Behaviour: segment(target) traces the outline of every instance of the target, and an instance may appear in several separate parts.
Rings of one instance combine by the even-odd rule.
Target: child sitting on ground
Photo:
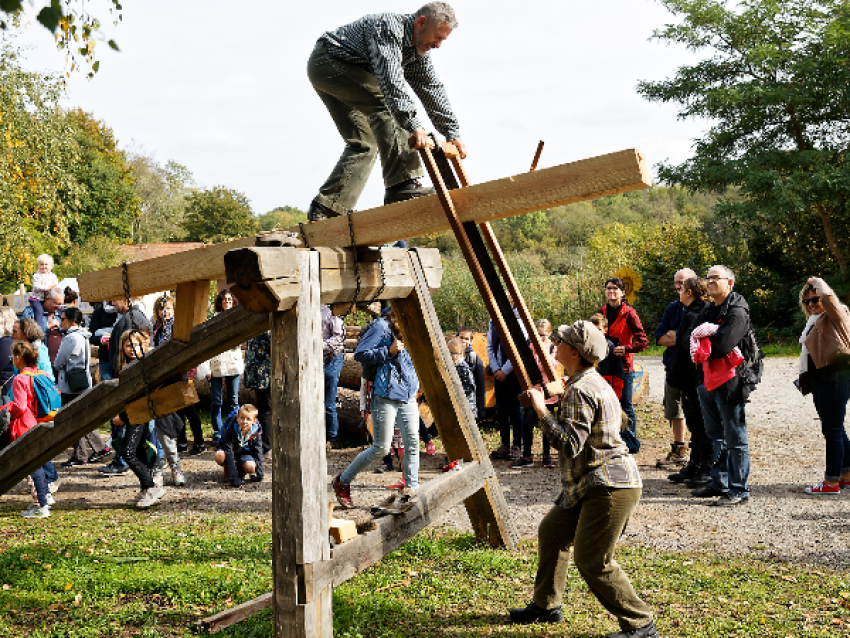
[[[216,451],[214,459],[217,464],[224,467],[224,476],[229,479],[233,487],[241,488],[245,485],[243,477],[248,474],[252,482],[259,482],[263,480],[264,474],[262,440],[262,431],[258,422],[258,410],[254,405],[244,404],[235,415],[231,415],[222,426],[221,438]]]
[[[43,254],[38,256],[37,261],[37,271],[32,277],[32,292],[29,300],[32,307],[35,321],[40,326],[42,325],[44,313],[43,304],[46,294],[59,283],[56,275],[51,272],[54,265],[53,258],[49,255]]]

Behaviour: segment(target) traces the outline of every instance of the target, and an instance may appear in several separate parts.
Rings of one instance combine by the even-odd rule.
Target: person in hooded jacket
[[[224,467],[224,477],[229,479],[233,487],[240,488],[244,486],[244,476],[249,475],[251,482],[262,482],[264,475],[262,430],[258,420],[258,410],[253,404],[244,404],[222,424],[221,437],[214,459],[217,464]]]
[[[675,350],[667,374],[666,383],[681,392],[682,408],[685,418],[685,424],[691,435],[690,444],[690,456],[687,464],[677,472],[669,475],[668,479],[675,483],[685,483],[691,487],[699,487],[708,484],[711,479],[710,473],[713,460],[713,448],[711,440],[706,433],[698,394],[697,365],[691,361],[689,349],[691,334],[708,300],[706,281],[697,277],[685,279],[679,291],[679,300],[686,307],[676,334]]]
[[[743,388],[737,368],[735,376],[713,390],[708,390],[704,383],[702,367],[696,369],[700,404],[707,435],[712,440],[714,462],[712,467],[710,483],[692,492],[693,496],[700,498],[720,497],[711,504],[719,506],[731,506],[747,502],[750,496],[748,483],[750,460]],[[747,334],[750,325],[749,306],[744,297],[732,290],[735,282],[734,272],[722,265],[716,265],[709,269],[706,279],[708,292],[712,300],[703,310],[697,319],[695,330],[704,322],[719,325],[716,333],[710,337],[711,347],[710,359],[722,359],[741,343]]]

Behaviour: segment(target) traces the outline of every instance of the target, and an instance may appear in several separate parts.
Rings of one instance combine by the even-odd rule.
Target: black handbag
[[[70,394],[76,394],[81,393],[89,388],[88,369],[89,363],[90,348],[87,341],[85,342],[86,354],[85,360],[86,364],[84,368],[65,369],[65,380],[69,388]]]
[[[808,372],[803,372],[797,377],[799,378],[793,381],[795,386],[804,396],[810,394],[812,391],[812,387],[810,378]]]

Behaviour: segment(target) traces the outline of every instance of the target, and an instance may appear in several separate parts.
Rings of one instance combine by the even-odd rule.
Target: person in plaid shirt
[[[376,157],[380,156],[386,190],[384,203],[388,204],[435,193],[433,188],[423,186],[418,179],[425,175],[416,149],[424,148],[428,138],[406,85],[413,89],[439,133],[456,145],[462,157],[466,156],[465,146],[460,138],[459,127],[442,83],[438,79],[429,54],[430,50],[439,48],[457,25],[453,9],[444,2],[429,2],[415,14],[372,14],[322,35],[317,42],[307,65],[308,78],[334,121],[346,145],[335,167],[308,208],[308,220],[314,221],[346,214],[354,207],[369,177]]]
[[[516,623],[559,622],[563,620],[561,605],[571,547],[579,573],[602,605],[618,619],[622,631],[610,634],[607,638],[658,638],[651,609],[636,593],[625,573],[614,559],[616,544],[640,498],[642,484],[637,466],[621,436],[622,418],[619,400],[613,390],[594,368],[594,364],[606,356],[608,348],[604,334],[590,322],[578,321],[572,325],[559,326],[554,342],[557,347],[555,356],[567,372],[566,389],[557,419],[547,408],[542,390],[528,390],[534,409],[541,418],[540,427],[560,453],[562,490],[554,506],[541,522],[538,529],[539,563],[532,602],[524,608],[510,610],[511,621]]]

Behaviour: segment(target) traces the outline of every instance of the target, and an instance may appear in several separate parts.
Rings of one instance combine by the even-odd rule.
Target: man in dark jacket
[[[707,390],[703,382],[699,384],[698,391],[706,432],[713,443],[714,461],[711,483],[693,492],[696,497],[721,497],[712,504],[719,506],[736,505],[747,501],[749,497],[748,479],[750,468],[750,458],[743,397],[739,375],[740,365],[734,377],[713,390]],[[742,342],[747,333],[750,323],[748,303],[741,295],[732,291],[735,280],[733,272],[725,266],[717,265],[709,269],[707,277],[708,294],[713,301],[705,307],[696,324],[709,323],[718,325],[717,333],[710,337],[711,349],[710,359],[722,359]],[[702,378],[701,367],[697,374]]]

